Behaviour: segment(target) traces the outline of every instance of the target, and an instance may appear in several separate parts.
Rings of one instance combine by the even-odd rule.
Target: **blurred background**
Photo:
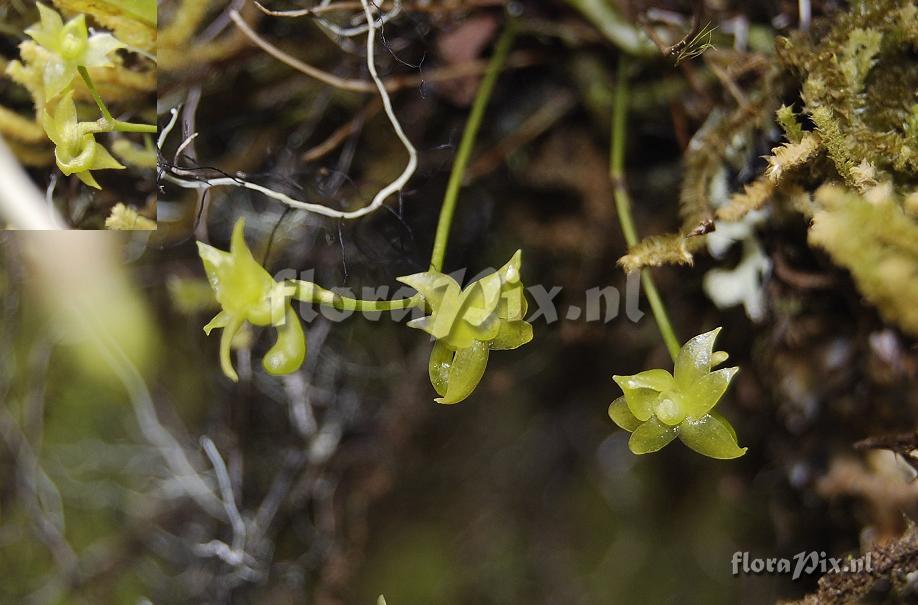
[[[697,253],[694,266],[652,270],[681,340],[723,325],[718,344],[741,370],[720,406],[749,452],[733,462],[702,458],[677,442],[658,453],[636,458],[606,408],[621,393],[610,377],[671,364],[643,296],[640,322],[620,315],[607,323],[565,318],[571,304],[583,307],[589,288],[615,286],[625,299],[626,279],[616,261],[625,251],[608,181],[609,119],[618,54],[634,54],[626,171],[639,233],[661,234],[678,228],[684,153],[711,114],[730,114],[746,95],[775,97],[765,117],[731,133],[731,158],[720,160],[723,186],[733,192],[763,171],[763,155],[781,141],[773,110],[800,95],[794,73],[771,74],[774,38],[806,26],[820,32],[849,7],[843,2],[519,2],[409,2],[383,29],[376,65],[392,85],[393,107],[419,154],[419,170],[399,196],[365,219],[342,221],[291,209],[244,188],[186,189],[162,183],[158,232],[58,242],[9,232],[0,239],[0,603],[314,603],[322,605],[372,603],[381,592],[390,605],[455,604],[773,603],[818,593],[818,575],[732,575],[733,554],[784,558],[809,550],[840,558],[873,550],[883,569],[825,589],[809,603],[907,602],[914,597],[918,492],[914,470],[918,411],[915,340],[864,301],[850,275],[807,244],[807,218],[778,207],[754,230],[772,270],[752,287],[763,308],[751,318],[743,305],[720,308],[704,293],[704,274],[740,263],[743,246],[729,247],[722,259]],[[405,156],[374,94],[337,89],[298,73],[253,45],[230,20],[230,9],[282,50],[341,78],[368,82],[364,35],[342,36],[340,28],[361,26],[360,7],[298,18],[266,16],[251,2],[188,2],[160,1],[158,114],[163,127],[177,107],[176,124],[160,160],[205,178],[238,173],[292,196],[338,208],[358,208],[403,169]],[[255,328],[236,341],[237,385],[220,373],[217,337],[200,329],[218,311],[193,244],[197,239],[227,250],[231,225],[243,216],[252,253],[273,274],[314,270],[312,280],[327,287],[397,287],[396,277],[426,269],[442,196],[471,100],[509,8],[521,29],[490,103],[459,200],[445,270],[496,268],[522,247],[524,284],[563,288],[556,298],[560,321],[534,320],[535,340],[518,350],[494,353],[478,390],[459,406],[438,406],[425,371],[431,345],[423,334],[391,319],[331,321],[321,314],[306,323],[309,357],[298,373],[269,377],[260,366],[272,332]],[[675,65],[654,46],[627,50],[595,7],[617,14],[628,32],[643,18],[667,26],[674,41],[690,30],[695,9],[716,28],[713,49]],[[299,3],[271,3],[272,10],[303,8]]]

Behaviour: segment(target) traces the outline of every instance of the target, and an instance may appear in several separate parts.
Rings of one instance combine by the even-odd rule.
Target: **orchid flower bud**
[[[461,289],[453,278],[440,272],[430,271],[397,278],[402,282],[414,288],[423,296],[430,315],[411,321],[408,325],[428,332],[435,340],[428,367],[432,384],[440,397],[435,399],[438,403],[449,404],[458,403],[469,396],[482,378],[491,350],[514,349],[532,340],[532,326],[523,319],[528,306],[520,276],[521,252],[517,251],[503,267]]]
[[[110,53],[126,46],[109,33],[96,33],[89,37],[84,15],[80,14],[64,24],[61,15],[53,9],[41,3],[37,3],[40,16],[40,22],[26,29],[25,33],[31,37],[48,52],[49,56],[43,70],[43,82],[46,99],[52,99],[65,90],[77,75],[77,67],[109,67],[113,65],[109,57]]]
[[[712,371],[712,367],[726,360],[726,353],[713,351],[714,342],[720,330],[719,328],[692,338],[682,347],[676,359],[673,373],[660,369],[648,370],[635,375],[612,377],[625,393],[609,406],[609,415],[618,426],[630,432],[629,447],[634,454],[642,454],[657,451],[678,437],[685,445],[702,454],[713,458],[726,459],[736,458],[743,455],[747,449],[738,447],[735,430],[724,417],[713,411],[739,368],[733,367]]]
[[[306,343],[304,331],[297,316],[288,302],[289,288],[280,282],[276,282],[266,270],[255,260],[244,239],[244,220],[240,218],[234,226],[229,252],[223,251],[199,241],[198,248],[209,281],[222,310],[203,328],[208,335],[215,328],[223,328],[220,346],[221,367],[225,375],[233,381],[238,381],[238,376],[232,365],[230,354],[232,338],[247,323],[258,326],[275,326],[278,332],[278,339],[263,359],[263,366],[270,374],[286,374],[296,371],[303,363],[306,353]]]

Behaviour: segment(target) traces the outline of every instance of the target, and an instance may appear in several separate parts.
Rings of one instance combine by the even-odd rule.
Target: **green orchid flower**
[[[231,361],[230,352],[232,340],[246,322],[258,326],[275,326],[278,332],[277,340],[262,360],[263,366],[268,373],[276,375],[291,373],[301,366],[306,356],[306,343],[304,331],[296,314],[287,300],[293,289],[276,280],[255,260],[244,239],[244,219],[239,218],[233,229],[229,253],[199,241],[197,245],[209,282],[222,309],[203,329],[209,335],[214,328],[222,328],[220,347],[220,360],[223,373],[235,383],[239,379]]]
[[[96,33],[89,37],[84,15],[80,14],[64,24],[61,15],[51,8],[41,3],[37,3],[40,15],[40,22],[26,29],[25,32],[50,53],[43,71],[43,83],[47,99],[52,99],[67,88],[76,76],[78,67],[109,67],[113,65],[109,57],[110,53],[126,46],[109,33]]]
[[[478,384],[486,367],[490,351],[514,349],[530,341],[533,336],[531,325],[523,319],[528,307],[520,274],[521,251],[517,251],[509,261],[497,271],[470,284],[464,289],[451,277],[435,270],[397,278],[401,282],[417,290],[423,297],[431,315],[410,321],[408,326],[428,332],[435,340],[429,363],[429,375],[433,386],[440,396],[434,400],[442,404],[453,404],[465,400]]]
[[[712,367],[724,362],[728,358],[725,352],[713,352],[714,342],[720,330],[719,328],[692,338],[683,346],[676,358],[673,375],[662,369],[653,369],[630,376],[612,376],[624,393],[609,406],[609,416],[620,427],[632,433],[629,442],[629,448],[635,455],[658,451],[677,437],[690,448],[701,454],[718,459],[732,459],[743,455],[747,449],[738,447],[736,433],[728,421],[713,410],[725,392],[739,367],[732,367],[711,371]]]
[[[79,123],[76,108],[73,98],[73,91],[70,91],[59,100],[53,116],[45,109],[41,115],[41,123],[49,139],[56,145],[55,156],[57,166],[66,175],[75,174],[82,182],[97,189],[101,188],[91,173],[91,170],[110,169],[125,169],[101,144],[96,142],[90,129],[95,123]]]

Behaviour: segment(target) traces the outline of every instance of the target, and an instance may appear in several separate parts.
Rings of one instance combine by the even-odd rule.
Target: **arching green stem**
[[[78,70],[88,89],[93,98],[103,115],[103,119],[99,121],[98,129],[93,128],[93,132],[109,132],[113,131],[128,132],[157,133],[157,125],[131,123],[115,119],[111,114],[103,100],[99,94],[85,66],[78,66]]]
[[[476,94],[457,152],[452,168],[439,218],[430,264],[433,271],[442,271],[443,263],[458,194],[463,182],[466,167],[468,163],[486,107],[491,96],[497,77],[503,66],[515,36],[516,24],[511,17],[507,23],[501,36],[498,41],[483,79]]]
[[[625,143],[626,139],[629,85],[628,78],[628,61],[625,55],[620,55],[618,74],[613,107],[611,141],[610,176],[612,182],[614,199],[622,231],[629,247],[637,244],[638,238],[631,212],[631,200],[625,185],[624,166]],[[641,274],[641,280],[656,323],[666,346],[674,362],[680,350],[679,341],[673,329],[664,305],[648,270],[643,270]]]
[[[370,301],[346,297],[321,287],[313,283],[300,280],[287,280],[294,289],[292,297],[303,302],[319,304],[333,307],[338,310],[357,311],[390,311],[416,307],[423,303],[423,298],[418,294],[408,298],[377,301]]]

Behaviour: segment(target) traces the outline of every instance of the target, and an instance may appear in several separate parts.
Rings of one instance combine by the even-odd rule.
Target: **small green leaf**
[[[125,167],[114,158],[105,147],[94,141],[94,151],[89,169],[91,170],[110,169],[125,169]]]
[[[739,457],[745,454],[748,449],[738,447],[735,432],[729,423],[708,414],[697,420],[687,420],[680,425],[679,438],[688,447],[703,455],[718,459],[731,459]]]
[[[238,331],[242,328],[244,321],[241,317],[231,317],[229,321],[223,329],[220,342],[220,358],[221,368],[224,374],[233,382],[238,382],[238,376],[232,364],[231,355],[231,346],[233,338]]]
[[[731,435],[734,441],[738,441],[737,433],[731,423],[720,413],[716,411],[713,411],[709,413],[711,416],[720,422],[727,428]]]
[[[490,346],[492,350],[508,350],[517,348],[531,341],[533,337],[532,325],[522,319],[517,321],[504,321],[500,322],[500,328],[496,337],[490,341]]]
[[[451,276],[438,272],[424,272],[396,278],[398,281],[407,285],[418,291],[425,299],[429,308],[433,309],[439,307],[444,297],[449,295],[458,296],[462,290],[459,285]]]
[[[627,431],[632,432],[642,424],[631,412],[626,403],[624,397],[619,397],[609,405],[608,413],[613,422],[621,428]]]
[[[206,335],[210,335],[211,331],[216,328],[224,328],[230,323],[231,317],[229,314],[221,310],[217,315],[213,317],[209,323],[205,325],[203,329]]]
[[[462,317],[474,326],[480,326],[487,321],[497,318],[496,309],[500,300],[501,288],[500,274],[494,273],[472,283],[462,293],[461,311]]]
[[[96,189],[101,189],[101,187],[89,171],[82,172],[74,172],[78,179],[88,186],[92,187]],[[64,172],[66,174],[70,173]]]
[[[631,376],[613,376],[613,380],[621,387],[628,405],[632,412],[639,420],[644,421],[649,419],[653,413],[654,407],[659,397],[659,390],[672,388],[673,384],[672,376],[663,369],[653,369]]]
[[[299,320],[292,307],[287,306],[284,323],[277,328],[278,336],[276,343],[269,349],[262,361],[264,369],[272,375],[280,375],[292,373],[302,365],[306,354],[306,344],[304,332]]]
[[[430,380],[437,393],[442,396],[446,395],[449,379],[449,374],[455,352],[450,349],[441,341],[435,341],[431,354],[428,367]]]
[[[721,369],[710,373],[697,380],[686,392],[684,399],[687,415],[691,418],[700,418],[709,412],[719,401],[727,389],[734,375],[739,371],[739,367],[730,367]]]
[[[475,341],[471,347],[457,350],[449,370],[447,393],[443,396],[434,400],[442,404],[454,404],[462,401],[470,395],[481,380],[487,364],[489,353],[489,348],[487,343]]]
[[[645,388],[654,390],[660,392],[671,390],[675,387],[673,376],[667,371],[662,369],[650,369],[631,376],[614,376],[613,378],[623,389],[627,387],[631,389]]]
[[[674,374],[676,381],[681,389],[687,389],[697,380],[707,374],[710,370],[714,341],[722,328],[717,328],[693,338],[683,345],[675,362]]]
[[[40,23],[31,26],[23,31],[31,37],[39,44],[49,49],[56,48],[58,37],[64,25],[60,14],[51,8],[42,3],[38,2],[36,5],[38,9],[40,17]]]
[[[634,429],[629,440],[629,449],[635,454],[642,454],[651,453],[660,450],[673,440],[678,434],[680,429],[678,427],[668,426],[660,422],[654,417]]]

